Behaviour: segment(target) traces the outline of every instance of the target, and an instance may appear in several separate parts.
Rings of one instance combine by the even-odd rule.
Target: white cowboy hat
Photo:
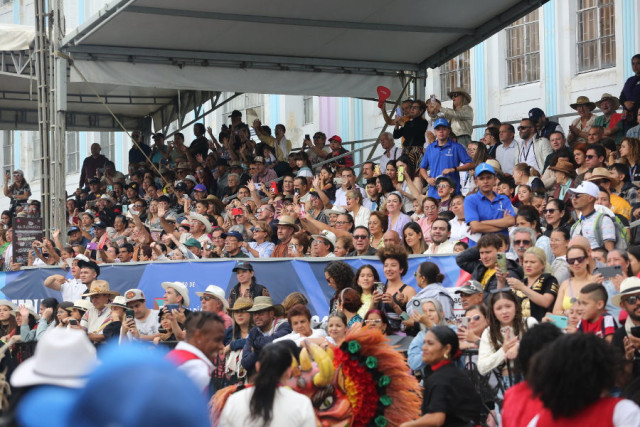
[[[187,286],[182,282],[162,282],[161,285],[164,289],[171,288],[175,289],[183,298],[183,306],[187,308],[190,304],[190,300]]]
[[[19,365],[13,373],[10,381],[12,386],[19,387],[38,385],[53,385],[71,388],[79,388],[83,387],[89,375],[97,363],[96,349],[89,340],[85,332],[77,329],[53,328],[41,337],[33,356]]]
[[[209,295],[213,296],[221,301],[225,309],[229,308],[228,302],[225,296],[225,291],[221,288],[217,286],[213,285],[208,285],[204,292],[196,292],[197,296],[201,297],[204,295]]]

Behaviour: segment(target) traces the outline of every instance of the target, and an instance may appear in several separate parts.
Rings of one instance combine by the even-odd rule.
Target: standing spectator
[[[522,119],[518,128],[519,135],[523,143],[518,147],[518,154],[517,163],[525,163],[542,173],[544,169],[545,161],[552,152],[551,146],[547,138],[536,138],[534,122],[530,119]]]
[[[159,320],[158,310],[150,309],[146,306],[146,298],[143,292],[139,289],[130,289],[125,292],[125,303],[129,309],[134,311],[133,325],[129,325],[129,329],[135,338],[147,341],[152,341],[158,333],[159,325]]]
[[[636,120],[640,110],[640,54],[637,54],[632,57],[632,69],[634,73],[634,76],[628,78],[624,85],[624,86],[620,95],[620,101],[623,107],[622,120],[624,120],[623,127],[624,132],[640,123]]]
[[[97,176],[99,169],[104,169],[108,161],[107,157],[101,154],[101,147],[99,143],[93,143],[90,148],[91,155],[85,158],[82,165],[79,184],[79,188],[82,188],[88,185],[88,181],[89,179]]]
[[[223,348],[224,329],[222,319],[213,313],[203,311],[195,313],[186,320],[186,339],[178,343],[174,350],[167,354],[167,358],[175,364],[179,370],[189,377],[202,392],[209,395],[211,378],[214,367],[213,362]]]
[[[450,137],[451,130],[449,122],[445,119],[439,118],[434,123],[434,129],[437,139],[436,143],[430,144],[427,148],[420,164],[420,176],[426,180],[429,185],[428,196],[439,199],[438,193],[436,187],[436,178],[442,175],[445,175],[452,179],[455,184],[455,192],[460,193],[460,175],[458,172],[469,170],[473,168],[473,162],[462,145],[453,141]]]
[[[393,133],[393,139],[403,138],[403,153],[409,156],[413,164],[417,164],[422,156],[424,151],[423,147],[426,141],[425,135],[428,127],[428,122],[423,116],[426,110],[426,104],[420,100],[414,100],[411,105],[408,120],[404,122],[404,117],[396,119],[396,124]]]
[[[95,343],[105,342],[104,329],[111,321],[109,304],[113,296],[120,295],[115,291],[111,291],[108,282],[103,280],[94,280],[91,284],[89,293],[83,294],[83,298],[88,296],[93,306],[84,314],[80,325],[87,331],[89,339]]]
[[[453,102],[453,108],[436,108],[435,113],[438,113],[450,122],[452,131],[457,136],[457,142],[466,147],[471,140],[471,134],[473,131],[473,110],[469,105],[471,101],[471,97],[465,89],[458,87],[449,92],[448,95]]]
[[[299,231],[299,226],[295,223],[295,219],[288,215],[282,215],[279,220],[277,226],[277,231],[278,243],[275,247],[270,257],[282,257],[286,256],[288,249],[288,245],[291,239],[291,237],[294,233]]]
[[[195,123],[193,129],[193,131],[196,138],[191,143],[188,150],[185,154],[188,153],[187,157],[196,158],[196,156],[200,155],[204,158],[207,154],[209,150],[209,142],[205,136],[206,129],[203,123]]]
[[[380,135],[380,144],[384,151],[382,155],[379,160],[379,171],[386,171],[386,167],[388,162],[393,160],[397,160],[402,154],[402,149],[396,146],[395,145],[393,134],[389,132],[385,132]]]
[[[346,149],[342,147],[342,141],[341,137],[337,135],[333,135],[329,140],[330,148],[331,151],[327,157],[327,160],[340,156],[349,152]],[[329,164],[336,166],[335,169],[342,167],[347,167],[352,168],[354,164],[353,159],[351,155],[347,155],[340,158]]]
[[[151,153],[151,149],[144,141],[143,137],[142,132],[136,130],[132,132],[131,137],[133,144],[128,154],[129,163],[130,167],[132,165],[136,166],[143,165],[147,162],[147,157],[149,157]]]
[[[226,312],[229,307],[227,299],[225,297],[225,293],[223,289],[214,285],[208,285],[204,292],[196,292],[196,295],[200,298],[202,311],[211,312],[217,315],[222,319],[225,329],[232,325],[232,319]]]
[[[567,139],[570,145],[573,145],[580,142],[587,142],[588,132],[591,127],[594,124],[596,116],[592,112],[596,107],[595,103],[591,102],[587,96],[579,96],[576,102],[570,105],[570,107],[578,112],[579,117],[575,119],[569,127],[569,134]]]
[[[309,147],[308,156],[311,166],[322,161],[326,159],[330,153],[329,147],[326,147],[326,135],[322,132],[316,132],[313,136],[313,143],[310,139],[305,139],[301,150],[305,151]]]
[[[4,195],[10,198],[10,209],[9,211],[11,215],[15,215],[17,207],[24,207],[27,203],[32,194],[28,183],[27,183],[22,170],[16,169],[13,173],[13,183],[9,185],[10,174],[8,170],[5,173]]]

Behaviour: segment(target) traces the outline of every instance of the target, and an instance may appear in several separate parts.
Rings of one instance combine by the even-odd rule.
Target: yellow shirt
[[[496,272],[496,269],[494,268],[490,269],[487,269],[484,274],[480,282],[482,284],[483,288],[486,288],[488,282],[491,278]]]
[[[626,200],[615,194],[611,194],[610,197],[611,206],[611,210],[616,214],[622,215],[629,220],[631,217],[631,206]]]

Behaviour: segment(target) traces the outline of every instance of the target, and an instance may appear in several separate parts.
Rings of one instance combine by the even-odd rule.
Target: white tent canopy
[[[444,2],[409,0],[312,0],[308,1],[278,0],[259,2],[252,0],[183,0],[177,3],[169,0],[117,0],[107,5],[96,17],[63,39],[62,49],[72,56],[77,67],[91,82],[157,88],[361,97],[375,97],[375,86],[385,85],[398,95],[402,86],[400,75],[423,77],[426,69],[440,64],[478,43],[549,0],[487,0],[483,1],[451,0]],[[71,73],[71,82],[81,80],[77,73]]]

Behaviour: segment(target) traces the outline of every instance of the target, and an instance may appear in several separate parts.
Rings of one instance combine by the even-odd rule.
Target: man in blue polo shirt
[[[437,140],[429,145],[426,149],[420,167],[420,175],[428,182],[428,196],[439,199],[436,186],[436,178],[443,175],[452,179],[455,185],[455,193],[459,195],[460,189],[460,177],[458,172],[469,170],[473,168],[472,160],[466,151],[465,147],[449,138],[450,132],[450,125],[448,121],[442,117],[434,121],[434,130]]]
[[[497,181],[496,173],[493,167],[486,163],[482,163],[475,168],[476,184],[478,188],[478,192],[467,196],[464,201],[465,220],[469,226],[470,233],[500,233],[508,235],[508,227],[515,225],[515,213],[509,198],[503,195],[496,194],[493,189]]]

